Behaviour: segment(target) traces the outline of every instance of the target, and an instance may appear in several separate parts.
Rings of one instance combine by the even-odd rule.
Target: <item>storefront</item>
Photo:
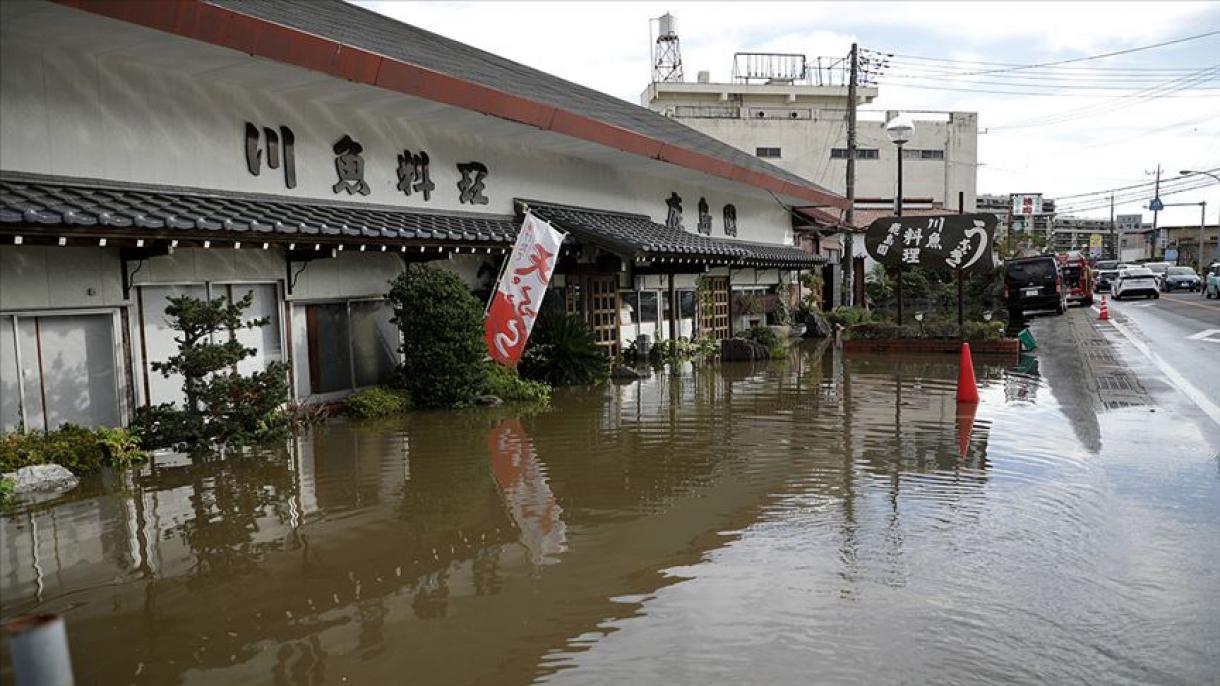
[[[738,288],[766,289],[824,261],[795,247],[792,206],[843,207],[842,198],[653,112],[343,3],[291,4],[31,2],[0,5],[3,89],[0,110],[0,361],[3,428],[122,423],[138,405],[179,400],[179,385],[151,368],[175,350],[163,316],[167,296],[254,298],[248,316],[268,318],[269,325],[241,334],[256,354],[242,363],[252,370],[277,360],[288,363],[297,400],[330,399],[387,380],[398,360],[398,334],[384,299],[388,282],[409,264],[428,262],[455,270],[475,292],[487,292],[527,209],[568,232],[554,284],[570,311],[582,313],[611,355],[641,334],[657,339],[728,334],[749,321],[732,307]]]

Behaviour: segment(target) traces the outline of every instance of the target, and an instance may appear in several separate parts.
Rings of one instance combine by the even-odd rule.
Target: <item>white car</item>
[[[1155,274],[1152,270],[1142,267],[1134,267],[1121,270],[1113,287],[1113,295],[1115,300],[1121,300],[1125,298],[1139,295],[1159,299],[1159,285]]]

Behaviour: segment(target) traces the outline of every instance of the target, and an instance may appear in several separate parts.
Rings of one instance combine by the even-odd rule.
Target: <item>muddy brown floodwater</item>
[[[983,399],[975,417],[959,417],[953,395],[956,366],[946,359],[845,358],[833,349],[806,344],[785,363],[684,368],[627,385],[558,393],[552,410],[510,408],[414,414],[388,422],[333,422],[279,448],[196,462],[168,455],[137,471],[94,479],[77,495],[3,516],[2,616],[62,612],[80,683],[388,684],[655,683],[1215,683],[1220,670],[1220,471],[1199,429],[1140,407],[1073,414],[1083,391],[1030,360],[1016,370],[978,360]]]

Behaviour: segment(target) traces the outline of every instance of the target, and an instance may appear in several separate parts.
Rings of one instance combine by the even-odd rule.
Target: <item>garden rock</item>
[[[480,395],[475,398],[475,402],[480,405],[487,406],[498,406],[503,404],[503,400],[495,395]]]
[[[79,480],[66,468],[57,464],[46,464],[23,467],[14,472],[3,474],[3,478],[12,480],[14,484],[13,492],[17,495],[32,493],[44,493],[48,492],[59,493],[68,491],[77,487]]]
[[[815,311],[809,313],[806,317],[805,322],[806,324],[805,337],[812,338],[821,338],[830,337],[833,332],[829,323],[826,319],[820,312]]]
[[[764,346],[754,341],[735,338],[721,340],[721,360],[726,361],[753,361],[770,359],[770,351]]]

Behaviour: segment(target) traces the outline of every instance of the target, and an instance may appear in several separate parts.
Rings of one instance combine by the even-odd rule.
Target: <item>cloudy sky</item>
[[[1220,2],[1023,3],[877,3],[873,2],[703,3],[362,2],[376,11],[636,103],[650,76],[649,18],[671,12],[676,16],[688,81],[700,70],[709,70],[713,81],[730,79],[734,51],[797,52],[810,56],[845,56],[853,40],[865,49],[896,55],[880,78],[880,95],[870,109],[923,109],[976,111],[980,120],[978,188],[983,193],[1040,192],[1051,198],[1144,184],[1159,162],[1170,179],[1182,169],[1220,169],[1220,34],[1103,59],[1019,71],[1001,65],[1041,64],[1130,49],[1220,30]],[[1220,221],[1220,183],[1163,196],[1164,203],[1208,201],[1208,223]],[[1171,207],[1161,214],[1162,224],[1198,223],[1199,207]],[[1150,199],[1139,188],[1119,192],[1119,213],[1135,213]],[[1108,203],[1086,196],[1060,202],[1075,203],[1081,215],[1108,216]],[[1199,182],[1174,180],[1166,187],[1202,185],[1203,176]]]

